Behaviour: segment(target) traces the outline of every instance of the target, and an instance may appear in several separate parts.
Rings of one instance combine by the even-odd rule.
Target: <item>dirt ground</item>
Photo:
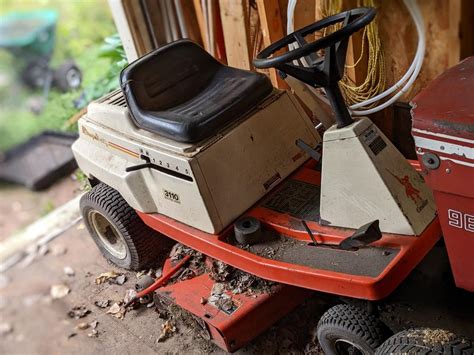
[[[70,176],[66,176],[50,188],[40,192],[33,192],[21,186],[4,183],[0,183],[0,242],[8,237],[13,233],[31,223],[41,216],[60,206],[73,198],[77,192],[80,186],[79,182],[75,180]]]
[[[135,273],[126,272],[127,280],[123,285],[105,283],[97,286],[94,279],[101,273],[112,270],[123,272],[107,263],[98,251],[83,225],[79,223],[49,244],[45,255],[40,255],[29,265],[20,264],[0,275],[0,324],[12,326],[0,336],[0,354],[137,354],[165,353],[170,354],[206,353],[219,354],[225,353],[210,342],[200,338],[197,331],[178,321],[176,333],[162,342],[158,342],[163,321],[154,309],[144,307],[127,313],[121,321],[106,312],[108,308],[97,307],[93,302],[105,300],[120,301],[128,288],[133,288],[136,278]],[[393,295],[378,305],[383,320],[395,331],[416,326],[440,327],[474,338],[474,295],[454,288],[444,247],[442,245],[435,248]],[[317,293],[313,297],[284,318],[237,353],[242,354],[320,353],[319,347],[311,339],[314,328],[323,312],[332,305],[340,302],[339,298]],[[71,290],[69,294],[60,299],[52,299],[50,295],[51,285],[64,284]],[[69,318],[68,313],[73,307],[83,305],[91,312],[79,320]],[[81,323],[98,321],[97,336],[88,336],[92,329],[79,330],[75,327]],[[64,267],[71,267],[75,276],[66,276]],[[2,219],[9,218],[7,213]]]

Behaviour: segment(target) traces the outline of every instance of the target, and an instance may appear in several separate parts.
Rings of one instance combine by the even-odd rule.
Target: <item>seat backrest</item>
[[[122,89],[126,95],[129,106],[134,106],[142,110],[153,111],[162,111],[186,101],[200,93],[208,84],[216,72],[222,65],[197,44],[188,40],[178,40],[146,55],[133,62],[123,70],[120,77]]]

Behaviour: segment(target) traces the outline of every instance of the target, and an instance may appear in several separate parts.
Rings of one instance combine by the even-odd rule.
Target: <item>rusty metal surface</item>
[[[474,57],[469,57],[457,65],[449,69],[434,80],[419,94],[412,101],[412,107],[413,127],[437,133],[459,135],[467,139],[474,139],[474,100],[473,96],[474,92]]]

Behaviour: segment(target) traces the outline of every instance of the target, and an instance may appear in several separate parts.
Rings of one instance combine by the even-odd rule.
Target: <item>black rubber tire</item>
[[[449,354],[470,355],[474,354],[474,342],[467,338],[459,336],[441,329],[419,328],[415,328],[399,332],[388,339],[378,348],[376,354],[380,355],[397,354],[428,354],[432,355],[439,354]],[[439,332],[437,335],[432,332]]]
[[[376,350],[392,333],[388,327],[379,319],[367,311],[355,306],[346,304],[339,304],[326,311],[318,322],[317,330],[316,334],[320,345],[326,355],[345,354],[337,348],[345,341],[355,345],[362,354],[374,354]]]
[[[55,70],[53,75],[54,79],[54,84],[60,91],[65,92],[71,91],[79,88],[82,82],[82,74],[80,70],[74,61],[70,60],[63,63]],[[68,75],[72,70],[79,79],[72,82],[70,82]]]
[[[80,203],[80,208],[84,222],[92,238],[106,259],[119,267],[136,271],[140,270],[160,260],[165,252],[165,247],[168,243],[167,238],[161,234],[148,227],[139,217],[133,208],[128,205],[119,192],[103,183],[99,183],[81,198]],[[91,222],[89,214],[96,211],[107,219],[110,224],[114,226],[116,230],[124,238],[120,242],[125,246],[126,256],[123,258],[118,258],[108,251]]]
[[[31,89],[39,89],[44,87],[49,75],[51,70],[49,67],[49,60],[46,58],[39,58],[29,62],[22,71],[21,78],[24,84]]]

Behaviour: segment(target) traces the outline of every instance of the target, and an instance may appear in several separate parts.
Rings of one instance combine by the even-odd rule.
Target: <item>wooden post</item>
[[[249,29],[247,25],[249,23],[247,7],[245,4],[245,0],[220,0],[219,2],[222,25],[228,65],[239,68],[249,70],[251,69],[251,58]]]
[[[449,33],[448,38],[448,66],[450,67],[455,65],[460,62],[461,52],[460,27],[461,21],[461,0],[449,0],[449,25],[448,29]]]
[[[316,8],[316,0],[299,0],[296,6],[294,16],[294,29],[297,30],[301,28],[311,24],[315,22]]]
[[[193,0],[194,7],[199,28],[201,35],[203,46],[206,50],[207,51],[209,51],[208,41],[207,30],[207,24],[205,23],[203,11],[200,0]]]
[[[284,36],[284,33],[281,18],[280,8],[278,0],[257,0],[257,5],[263,37],[263,43],[265,47],[269,46],[271,43],[276,41]],[[284,89],[288,88],[288,87],[284,80],[280,77],[275,69],[270,69],[269,73],[272,84],[276,87]]]

